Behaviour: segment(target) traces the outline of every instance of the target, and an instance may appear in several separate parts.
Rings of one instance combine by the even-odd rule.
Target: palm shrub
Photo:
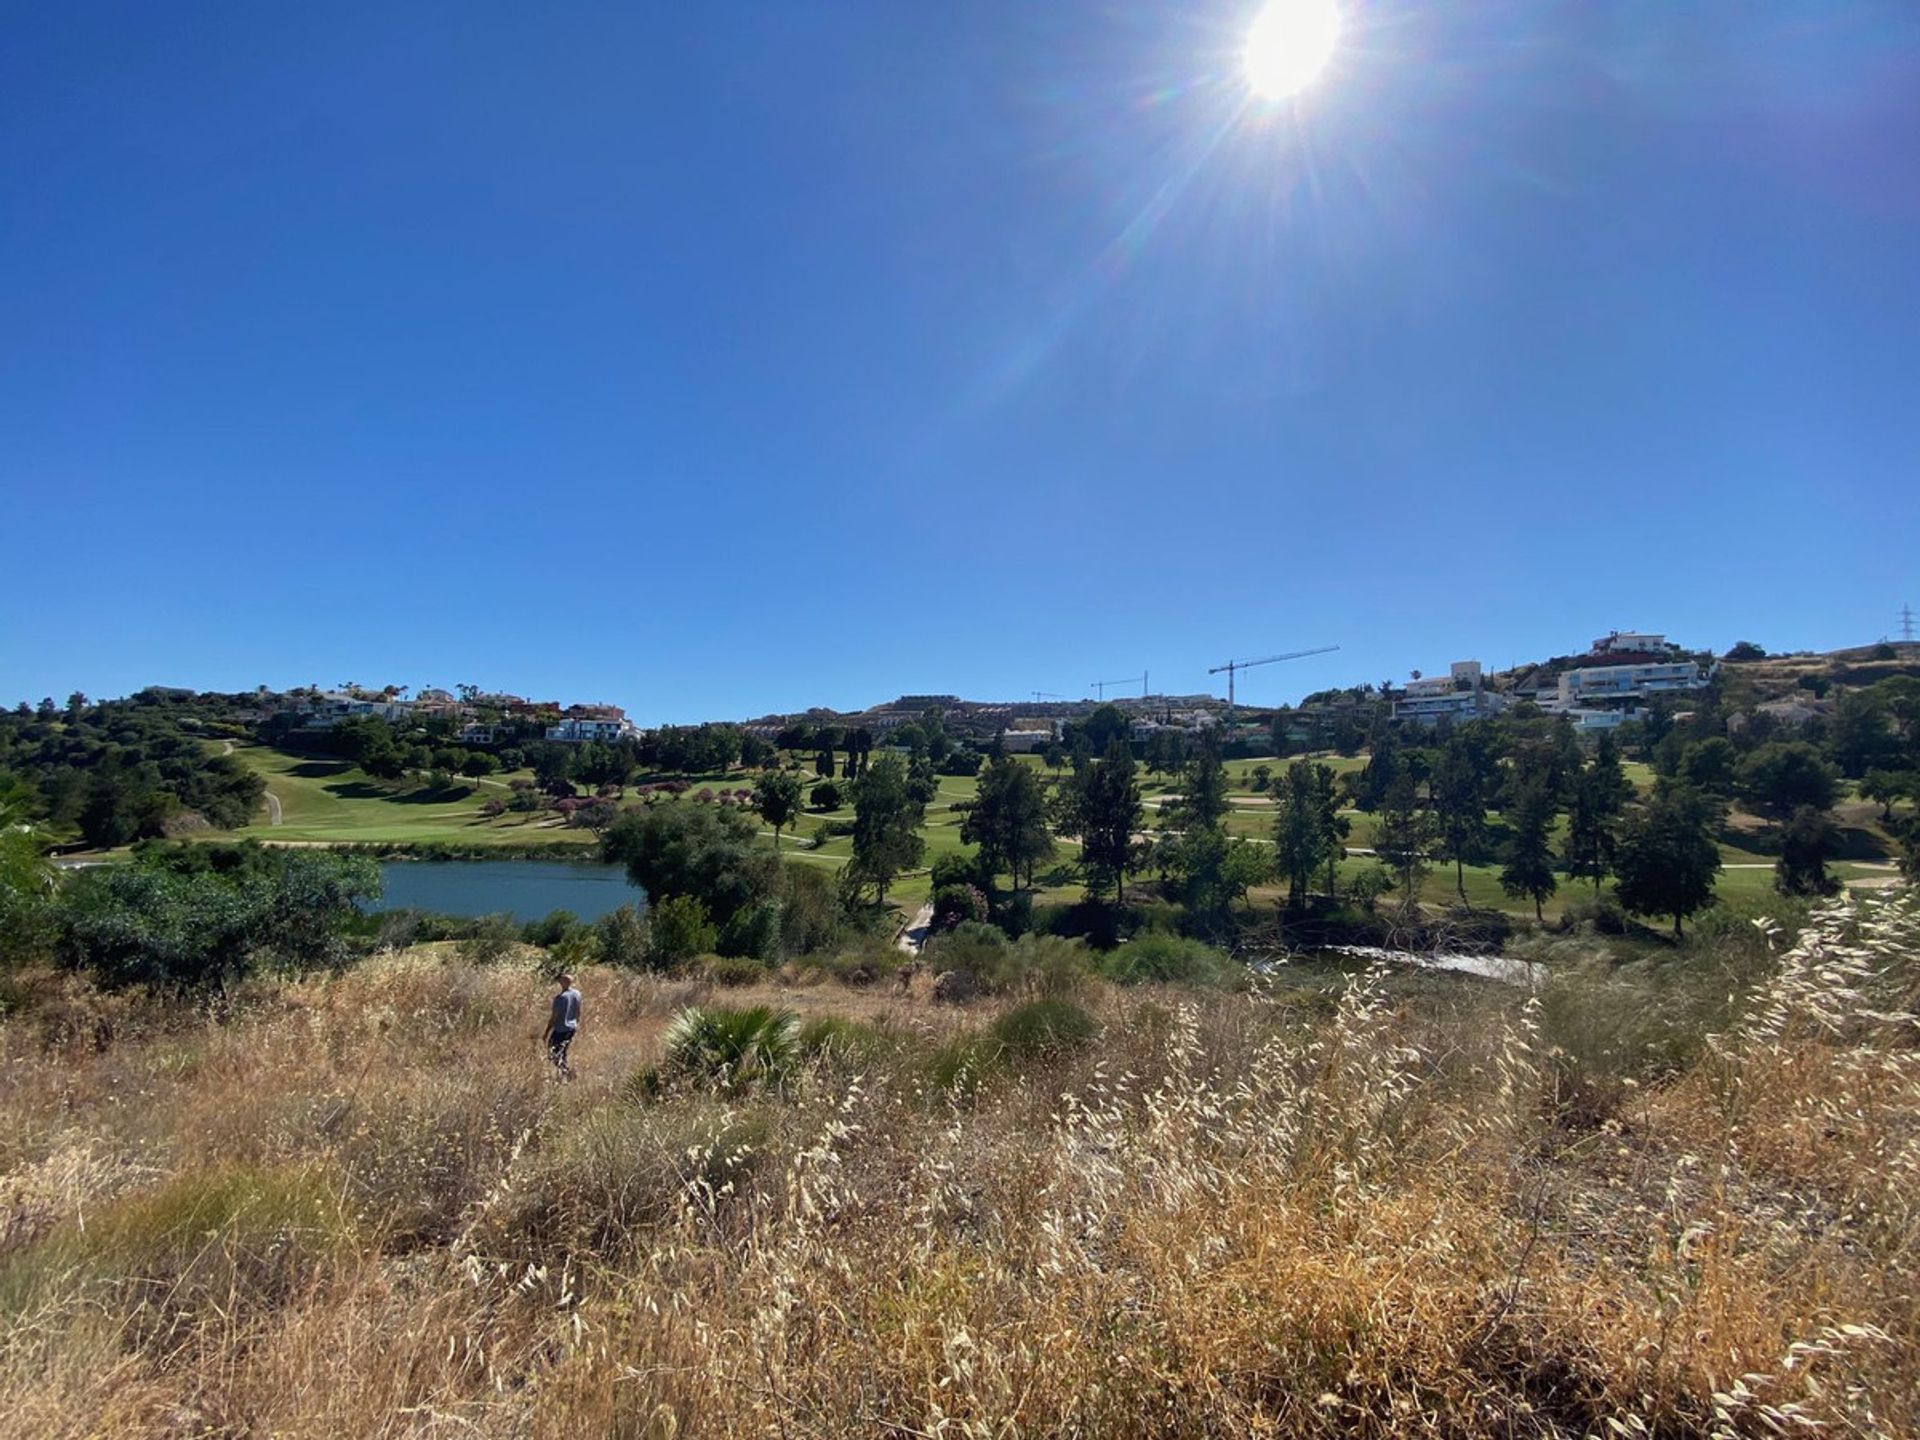
[[[663,1069],[670,1075],[731,1093],[778,1085],[790,1071],[797,1056],[794,1015],[788,1011],[767,1006],[746,1007],[700,1006],[682,1009],[671,1022],[665,1036]]]

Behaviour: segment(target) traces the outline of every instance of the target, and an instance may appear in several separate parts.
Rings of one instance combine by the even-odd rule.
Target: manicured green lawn
[[[508,793],[500,776],[491,784],[463,780],[447,792],[431,792],[420,786],[376,780],[348,762],[324,758],[293,756],[263,746],[238,746],[234,757],[260,774],[281,805],[282,823],[273,827],[264,802],[244,831],[201,833],[193,838],[218,840],[251,839],[287,842],[362,843],[551,844],[561,848],[592,845],[594,837],[587,831],[536,823],[549,816],[506,815],[491,820],[479,812],[486,799]]]

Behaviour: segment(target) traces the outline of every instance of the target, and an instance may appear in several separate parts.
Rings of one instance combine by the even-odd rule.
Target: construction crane
[[[1065,700],[1069,697],[1051,692],[1047,692],[1040,690],[1034,690],[1029,693],[1037,704],[1043,700]]]
[[[1148,671],[1144,671],[1140,677],[1126,677],[1121,679],[1095,682],[1090,682],[1090,688],[1095,688],[1099,699],[1103,701],[1105,688],[1124,685],[1140,684],[1142,697],[1148,694]]]
[[[1224,672],[1228,674],[1227,717],[1231,719],[1235,701],[1235,679],[1238,671],[1263,665],[1337,651],[1341,647],[1334,645],[1320,647],[1247,660],[1231,660],[1221,665],[1210,668],[1207,674],[1212,675]]]

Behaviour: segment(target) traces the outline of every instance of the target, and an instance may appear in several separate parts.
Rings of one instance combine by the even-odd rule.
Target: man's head
[[[570,973],[562,973],[557,978],[559,987],[562,991],[573,988],[574,978]]]

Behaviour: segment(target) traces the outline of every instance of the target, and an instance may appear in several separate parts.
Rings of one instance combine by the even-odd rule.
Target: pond
[[[377,912],[414,908],[463,918],[505,913],[522,923],[539,919],[556,909],[570,911],[584,921],[592,921],[625,904],[645,909],[645,892],[630,883],[623,868],[614,864],[497,860],[463,861],[393,861],[380,864],[385,893],[370,909]]]

